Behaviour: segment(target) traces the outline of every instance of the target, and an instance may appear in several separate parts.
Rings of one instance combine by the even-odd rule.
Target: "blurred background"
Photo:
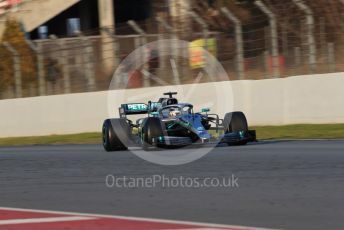
[[[228,73],[229,79],[222,76],[202,78],[201,82],[229,80],[253,80],[284,77],[309,74],[319,74],[337,72],[344,72],[344,0],[251,0],[86,0],[0,0],[0,99],[26,97],[107,90],[115,71],[123,59],[134,50],[144,44],[163,39],[179,39],[189,41],[190,46],[175,49],[172,41],[170,46],[163,45],[145,49],[139,57],[145,64],[138,69],[124,68],[124,74],[117,76],[120,88],[133,88],[157,86],[160,82],[148,78],[147,72],[169,84],[188,84],[195,80],[200,69],[206,65],[207,57],[200,48],[206,49],[218,59]],[[182,52],[189,58],[177,58],[172,65],[167,54],[175,56]]]

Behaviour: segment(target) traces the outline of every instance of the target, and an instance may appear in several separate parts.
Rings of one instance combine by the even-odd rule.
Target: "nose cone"
[[[201,131],[198,132],[198,136],[199,136],[202,143],[205,143],[210,141],[211,135],[205,130]]]
[[[200,139],[201,143],[209,143],[210,139],[211,138],[202,138]]]

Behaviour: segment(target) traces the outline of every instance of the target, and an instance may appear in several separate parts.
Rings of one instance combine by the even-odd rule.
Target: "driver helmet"
[[[169,111],[169,117],[175,117],[181,114],[181,112],[176,108],[171,108]]]

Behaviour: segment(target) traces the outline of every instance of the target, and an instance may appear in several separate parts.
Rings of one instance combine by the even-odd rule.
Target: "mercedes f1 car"
[[[229,145],[244,145],[249,142],[256,141],[256,132],[253,130],[249,130],[245,115],[241,112],[233,112],[225,114],[224,118],[220,119],[218,114],[211,114],[209,109],[205,108],[200,112],[194,112],[193,105],[188,103],[181,103],[174,97],[177,93],[173,92],[163,93],[167,97],[160,98],[158,102],[138,103],[122,104],[119,109],[120,118],[110,119],[105,120],[102,128],[103,146],[106,151],[115,151],[126,150],[130,147],[135,147],[139,146],[146,150],[152,148],[174,148],[197,144],[225,143]],[[128,115],[138,115],[145,114],[146,116],[135,121],[128,119]]]

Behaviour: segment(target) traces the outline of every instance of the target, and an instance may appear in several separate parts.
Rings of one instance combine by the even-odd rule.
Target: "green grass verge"
[[[276,139],[339,139],[344,138],[344,124],[332,124],[310,125],[306,124],[304,125],[297,125],[275,126],[265,126],[251,127],[251,129],[257,130],[257,137],[259,140]],[[31,145],[38,145],[61,144],[97,144],[101,143],[101,133],[81,133],[83,134],[60,135],[26,137],[0,138],[0,146],[8,146]]]
[[[260,139],[339,139],[344,138],[344,124],[316,124],[318,125],[310,124],[301,124],[299,125],[273,126],[267,126],[251,127],[252,129],[256,129],[257,133],[257,138]]]
[[[92,144],[101,143],[101,133],[83,133],[81,134],[60,135],[42,136],[26,137],[0,138],[0,146],[9,146],[30,145],[38,145],[61,144]]]

